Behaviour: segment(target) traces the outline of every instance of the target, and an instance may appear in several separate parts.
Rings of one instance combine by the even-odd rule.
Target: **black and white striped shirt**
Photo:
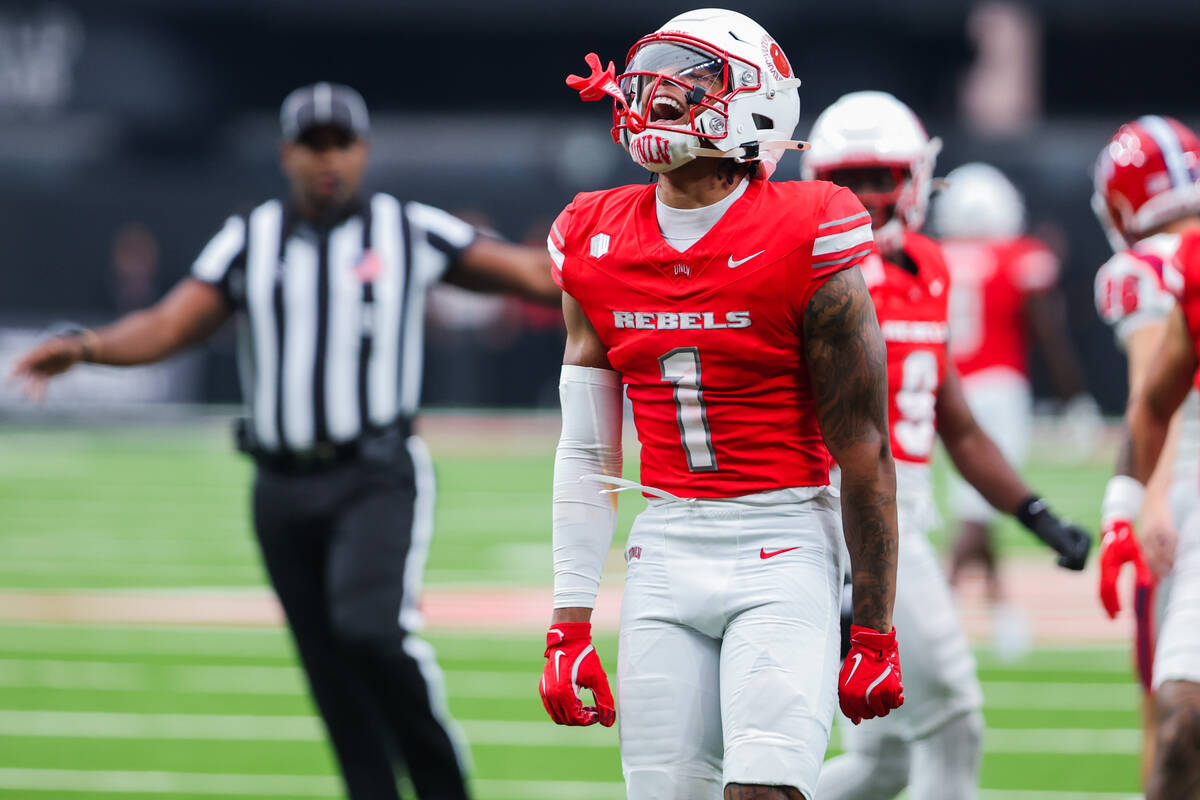
[[[217,287],[239,315],[239,362],[243,392],[259,446],[270,451],[306,452],[319,443],[351,441],[369,427],[380,427],[416,412],[421,388],[425,299],[428,289],[442,277],[476,235],[474,227],[439,209],[379,193],[352,209],[344,219],[325,230],[308,225],[279,200],[269,200],[245,215],[232,215],[199,255],[192,268],[193,277]]]

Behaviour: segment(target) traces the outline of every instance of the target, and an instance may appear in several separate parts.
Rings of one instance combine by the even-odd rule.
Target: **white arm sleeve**
[[[560,378],[560,394],[562,410],[562,431],[556,454],[554,474],[553,513],[554,607],[594,607],[604,563],[614,534],[617,518],[617,499],[615,494],[602,494],[602,484],[579,480],[583,476],[600,474],[619,477],[622,471],[621,433],[623,409],[621,378],[615,371],[564,364]]]

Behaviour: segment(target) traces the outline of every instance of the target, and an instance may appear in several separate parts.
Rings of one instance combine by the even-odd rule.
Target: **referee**
[[[474,289],[511,291],[549,304],[560,302],[544,250],[515,246],[478,234],[470,225],[439,209],[379,193],[365,197],[360,190],[368,158],[368,112],[360,95],[347,86],[320,83],[293,91],[282,105],[281,167],[290,185],[290,197],[265,201],[248,213],[231,216],[198,256],[190,273],[152,308],[132,313],[99,330],[80,330],[48,340],[20,358],[13,371],[34,398],[43,396],[47,380],[79,362],[124,366],[158,361],[206,338],[232,316],[237,316],[243,393],[250,414],[238,430],[238,446],[257,460],[253,523],[267,569],[286,614],[316,702],[325,721],[350,797],[357,800],[398,799],[395,768],[402,764],[422,800],[465,799],[464,750],[445,708],[441,675],[430,646],[415,635],[422,623],[418,602],[433,523],[434,485],[429,453],[412,429],[421,387],[424,311],[427,290],[439,279]]]

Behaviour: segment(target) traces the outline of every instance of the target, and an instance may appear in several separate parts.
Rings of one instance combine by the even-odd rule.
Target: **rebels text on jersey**
[[[1164,321],[1174,306],[1175,300],[1164,281],[1164,266],[1171,262],[1180,243],[1178,234],[1156,234],[1142,240],[1130,248],[1115,254],[1097,272],[1095,283],[1095,301],[1098,312],[1104,321],[1112,326],[1119,345],[1125,349],[1130,334],[1145,325]]]
[[[555,221],[548,242],[559,285],[579,303],[606,348],[609,361],[627,387],[641,443],[641,482],[685,497],[730,497],[783,488],[827,484],[830,458],[819,431],[813,393],[803,353],[803,313],[813,292],[830,274],[857,265],[872,246],[869,214],[849,191],[826,182],[774,182],[755,180],[704,237],[682,253],[668,245],[658,229],[654,185],[630,186],[577,196]]]
[[[947,239],[940,242],[953,286],[949,301],[950,352],[957,369],[964,377],[985,369],[998,367],[1007,368],[1022,375],[1028,375],[1028,339],[1024,305],[1029,294],[1045,291],[1053,287],[1059,275],[1058,259],[1043,243],[1031,236],[1007,239]]]
[[[938,390],[945,374],[948,356],[948,332],[947,317],[950,275],[938,245],[924,236],[907,232],[903,245],[905,266],[872,252],[863,264],[862,270],[873,300],[887,350],[890,431],[893,454],[897,460],[927,464],[932,452],[936,430],[936,406]]]

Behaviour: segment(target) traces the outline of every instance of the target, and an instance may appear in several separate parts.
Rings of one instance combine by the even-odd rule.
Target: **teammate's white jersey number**
[[[919,350],[910,354],[903,362],[901,387],[896,396],[896,406],[901,418],[894,423],[894,436],[905,452],[914,457],[926,457],[931,453],[935,434],[935,424],[936,392],[939,381],[937,357],[929,351]]]
[[[673,392],[682,444],[690,472],[712,472],[718,469],[704,402],[701,380],[701,365],[698,347],[685,347],[671,350],[659,357],[661,380],[674,384]]]

